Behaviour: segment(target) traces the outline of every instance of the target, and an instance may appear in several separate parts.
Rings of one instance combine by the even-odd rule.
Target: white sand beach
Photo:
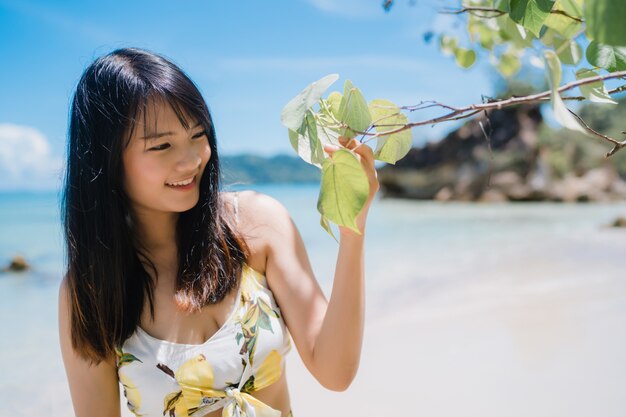
[[[296,354],[292,354],[288,363],[294,414],[299,417],[328,416],[418,416],[545,417],[624,416],[626,408],[626,274],[623,267],[626,233],[618,231],[601,231],[577,242],[540,242],[515,256],[508,255],[480,269],[466,271],[461,280],[441,278],[440,285],[405,285],[395,291],[371,286],[368,290],[368,315],[360,370],[351,387],[346,392],[333,392],[323,389],[308,372]]]

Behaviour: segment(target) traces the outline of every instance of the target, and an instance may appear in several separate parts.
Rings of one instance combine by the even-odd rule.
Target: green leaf
[[[457,40],[454,38],[450,36],[446,35],[442,35],[440,38],[440,48],[443,54],[446,55],[453,55],[455,51],[457,48]]]
[[[332,129],[328,127],[318,125],[318,131],[317,129],[318,138],[323,148],[323,144],[331,144],[341,146],[339,139],[339,131]]]
[[[297,153],[305,162],[321,168],[321,162],[326,158],[323,149],[322,144],[318,136],[317,125],[314,114],[311,110],[307,110],[301,127],[296,131],[288,129],[289,138],[292,146]]]
[[[555,119],[563,126],[569,129],[578,131],[584,134],[588,132],[583,128],[575,117],[569,112],[564,103],[557,90],[559,87],[561,80],[561,65],[555,52],[551,50],[544,51],[545,64],[551,91],[551,95],[552,107]]]
[[[348,138],[352,138],[357,135],[353,131],[365,131],[371,124],[371,117],[365,100],[359,89],[353,86],[349,79],[345,81],[344,88],[344,93],[340,103],[339,112],[339,120],[347,125],[351,129],[345,128],[340,131],[340,135]]]
[[[369,194],[369,184],[366,173],[356,155],[348,149],[337,149],[332,156],[324,160],[322,168],[321,186],[317,204],[318,210],[322,216],[338,225],[346,227],[361,235],[356,222],[356,218],[366,202]]]
[[[586,56],[589,63],[597,67],[606,69],[607,71],[612,72],[626,70],[626,47],[618,47],[609,45],[605,45],[595,41],[593,41],[587,46]]]
[[[582,94],[588,99],[593,102],[599,103],[618,104],[609,95],[605,87],[604,82],[600,80],[592,83],[579,86]],[[579,80],[586,78],[595,77],[599,75],[590,69],[582,68],[576,72],[576,79]]]
[[[504,78],[509,78],[516,74],[521,68],[521,63],[519,57],[513,52],[506,52],[501,55],[499,60],[497,64],[497,68]]]
[[[506,11],[504,12],[510,13],[510,0],[496,0],[494,3],[494,7],[499,10]]]
[[[462,48],[456,48],[455,53],[456,63],[461,67],[466,69],[472,66],[476,59],[476,55],[474,50]]]
[[[409,128],[400,132],[385,136],[379,136],[377,140],[377,145],[374,153],[374,157],[379,160],[392,164],[401,159],[410,151],[412,144],[412,133]],[[378,133],[394,130],[404,125],[408,124],[408,119],[405,115],[401,113],[399,107],[390,101],[383,99],[376,99],[371,101],[368,107],[374,124]],[[390,126],[380,126],[380,124]]]
[[[584,0],[559,0],[559,6],[571,16],[581,18],[583,9],[582,5]]]
[[[286,127],[293,130],[297,130],[302,124],[304,120],[306,112],[318,101],[326,90],[339,78],[338,74],[330,74],[310,84],[295,97],[287,103],[283,109],[281,115],[281,123]]]
[[[569,39],[555,38],[555,49],[559,51],[558,56],[562,63],[568,65],[577,65],[582,58],[583,51],[579,44],[575,41]]]
[[[515,22],[508,15],[504,15],[497,18],[496,20],[500,29],[500,35],[506,40],[510,40],[515,47],[522,48],[531,46],[534,36],[523,27]]]
[[[308,137],[310,144],[310,155],[311,163],[317,166],[325,159],[325,156],[322,145],[318,137],[317,129],[317,125],[314,114],[311,110],[308,110],[305,117],[305,121],[307,128]]]
[[[335,118],[339,119],[339,114],[340,105],[342,97],[342,94],[336,91],[332,91],[329,95],[327,99],[330,109]]]
[[[333,239],[338,243],[339,243],[338,239],[335,236],[333,232],[330,224],[328,220],[322,215],[321,214],[320,223],[320,224]]]
[[[550,13],[544,22],[545,26],[553,29],[566,38],[571,38],[579,32],[582,27],[582,23],[562,14],[554,13]],[[555,10],[559,10],[564,11],[561,7],[555,7],[554,11]]]
[[[374,99],[369,103],[368,108],[374,124],[377,124],[376,129],[379,132],[383,132],[392,130],[401,126],[382,126],[384,125],[396,124],[395,118],[400,112],[399,106],[398,106],[389,100],[383,99]]]
[[[440,49],[444,55],[455,55],[456,64],[464,68],[468,68],[475,62],[476,56],[475,51],[468,49],[459,47],[456,39],[447,35],[442,35],[440,38]]]
[[[291,144],[294,150],[299,154],[300,142],[299,144],[300,137],[299,133],[291,129],[288,129],[288,133],[290,141]]]
[[[626,8],[622,0],[585,0],[583,9],[586,22],[586,32],[589,38],[603,44],[615,46],[626,46]]]
[[[482,19],[473,15],[469,15],[468,22],[468,31],[471,37],[472,41],[478,41],[483,48],[491,51],[495,44],[500,44],[502,40],[499,35],[499,27],[497,23],[494,19]]]
[[[510,6],[511,10],[510,15],[511,19],[523,26],[539,37],[541,29],[555,2],[554,0],[510,0]]]

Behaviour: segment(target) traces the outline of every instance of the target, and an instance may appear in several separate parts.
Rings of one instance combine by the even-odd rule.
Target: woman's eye
[[[162,144],[152,148],[149,149],[157,151],[166,149],[171,146],[167,143],[163,143],[165,144]]]
[[[207,135],[207,133],[208,132],[205,131],[201,132],[193,136],[193,139],[197,139]]]

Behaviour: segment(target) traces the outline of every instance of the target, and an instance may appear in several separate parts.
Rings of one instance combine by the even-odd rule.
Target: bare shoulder
[[[245,238],[251,252],[250,258],[247,263],[254,269],[265,274],[267,258],[273,247],[274,242],[290,227],[291,221],[288,211],[280,201],[266,194],[253,190],[237,191],[238,205],[238,214],[239,220],[238,229]],[[233,206],[234,192],[225,197],[229,205]]]
[[[284,223],[290,221],[290,216],[288,210],[280,201],[269,195],[252,190],[239,191],[239,213],[241,223],[252,229],[263,229],[264,233],[270,232]]]

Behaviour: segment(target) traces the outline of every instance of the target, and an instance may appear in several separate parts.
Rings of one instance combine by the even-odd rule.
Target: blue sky
[[[131,46],[143,47],[165,55],[181,66],[199,86],[210,108],[216,125],[218,146],[222,154],[249,153],[264,155],[283,153],[295,155],[289,143],[286,129],[280,124],[280,113],[285,104],[308,84],[330,73],[338,73],[341,77],[329,90],[343,90],[343,82],[348,78],[362,91],[366,99],[387,98],[401,105],[417,104],[421,100],[435,99],[450,105],[480,102],[482,94],[492,94],[496,74],[482,63],[469,70],[459,69],[450,57],[442,56],[435,44],[426,44],[421,36],[427,31],[453,25],[459,18],[437,14],[438,0],[422,0],[412,7],[409,1],[398,1],[389,14],[384,11],[379,0],[297,0],[277,2],[239,1],[108,1],[104,2],[64,1],[0,0],[0,54],[3,58],[0,70],[0,188],[54,188],[58,183],[64,157],[69,101],[80,75],[93,59],[120,47]],[[440,137],[451,125],[413,129],[414,144]],[[420,120],[427,114],[411,114],[410,120]]]

